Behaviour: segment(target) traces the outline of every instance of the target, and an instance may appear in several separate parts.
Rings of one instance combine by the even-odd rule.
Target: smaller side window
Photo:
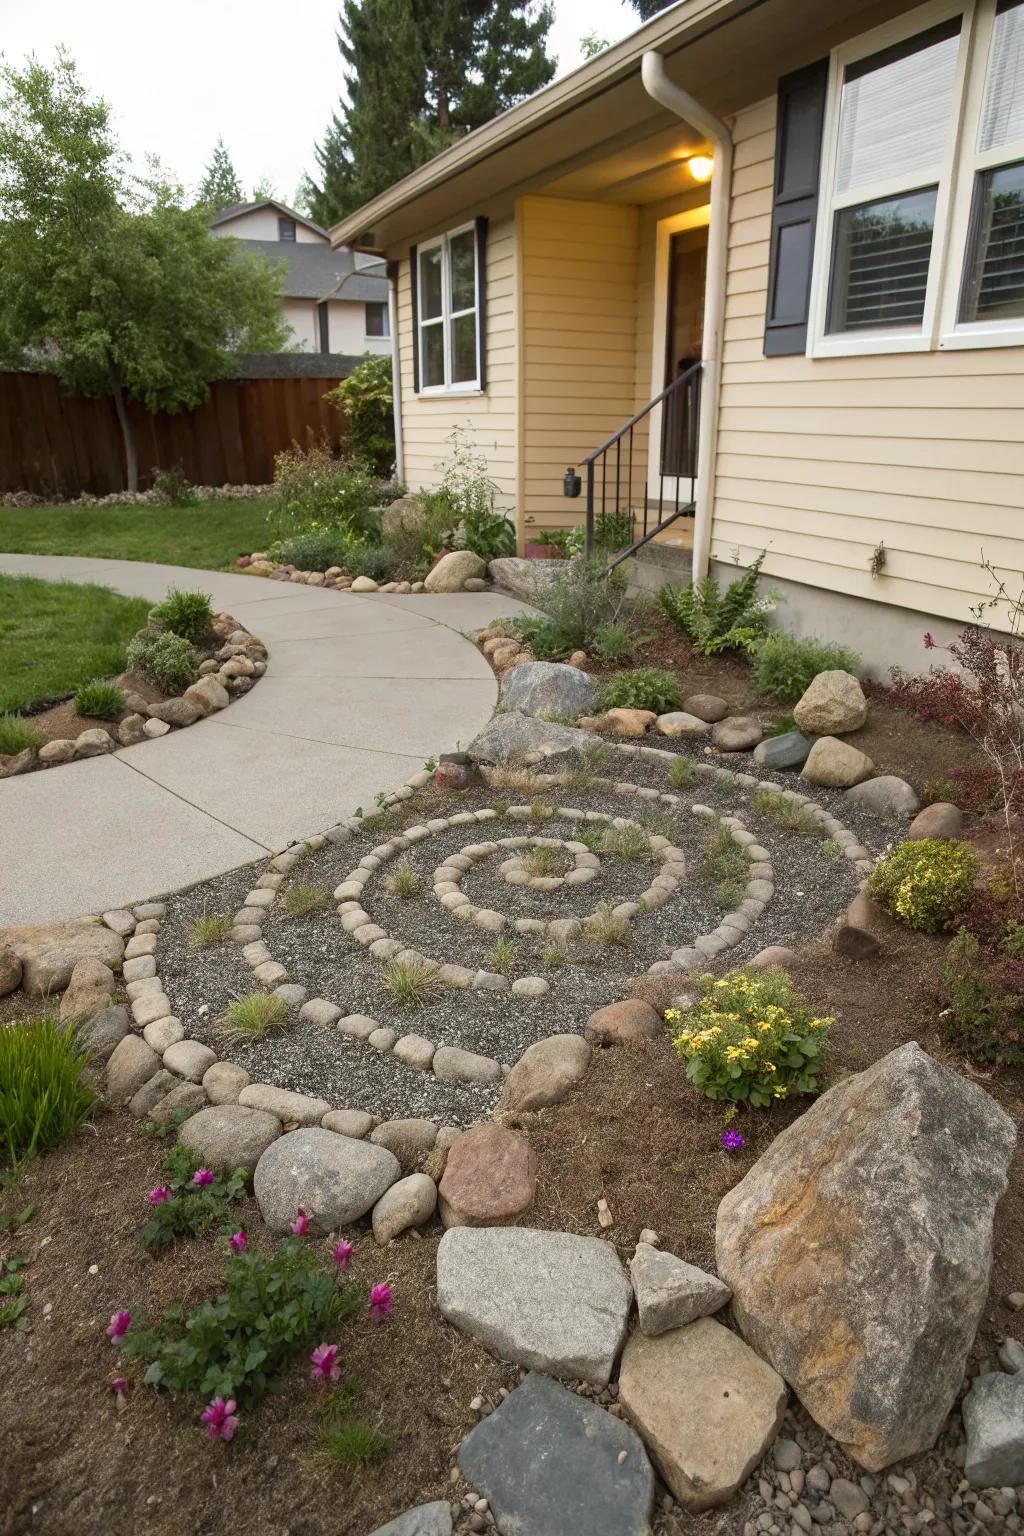
[[[278,218],[278,238],[282,241],[296,241],[296,224],[295,219],[283,216]]]
[[[366,337],[387,338],[390,334],[387,304],[382,302],[366,302],[365,307],[365,333]]]
[[[467,392],[484,388],[484,362],[482,354],[482,294],[486,220],[481,219],[418,247],[413,280],[416,286],[414,311],[418,330],[418,387],[423,391]]]

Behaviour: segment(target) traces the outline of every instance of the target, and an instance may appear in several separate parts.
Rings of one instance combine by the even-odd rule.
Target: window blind
[[[995,18],[979,132],[978,150],[981,154],[1024,137],[1024,0],[1016,0],[1011,4],[1001,7]]]
[[[898,180],[924,179],[923,173],[938,172],[950,133],[959,41],[959,21],[955,33],[941,36],[908,52],[903,48],[875,56],[847,70],[842,92],[836,170],[836,191],[839,195]]]

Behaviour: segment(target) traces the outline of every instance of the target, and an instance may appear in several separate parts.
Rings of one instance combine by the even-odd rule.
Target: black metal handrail
[[[586,471],[586,557],[593,558],[597,519],[622,518],[628,515],[630,537],[609,563],[610,568],[620,563],[678,518],[693,515],[697,472],[697,448],[700,401],[701,363],[696,361],[582,461]],[[643,490],[643,533],[634,539],[636,519],[633,504],[633,452],[635,428],[659,405],[666,407],[662,410],[657,515],[652,526],[650,484],[645,475]],[[666,478],[675,483],[666,514],[664,489]],[[609,486],[610,459],[614,450],[614,487]],[[681,486],[686,479],[690,482],[688,499],[681,496]],[[678,473],[665,472],[666,461],[674,462]],[[625,471],[625,509],[622,504],[623,467]],[[600,462],[600,486],[597,470]]]

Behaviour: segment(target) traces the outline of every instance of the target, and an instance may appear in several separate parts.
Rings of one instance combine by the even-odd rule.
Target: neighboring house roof
[[[266,208],[273,208],[281,215],[291,218],[324,237],[328,238],[328,232],[306,216],[274,199],[263,199],[258,201],[238,203],[223,209],[209,219],[209,224],[211,228],[248,213]]]
[[[272,262],[284,262],[283,297],[322,300],[333,298],[359,302],[388,302],[388,287],[384,262],[358,267],[352,252],[312,243],[266,240],[236,239],[238,249],[266,255]]]

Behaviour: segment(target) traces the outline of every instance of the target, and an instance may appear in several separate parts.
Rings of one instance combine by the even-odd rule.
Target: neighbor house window
[[[388,307],[386,303],[367,302],[365,306],[365,333],[366,337],[387,338],[390,334]]]
[[[421,391],[467,391],[481,388],[481,310],[478,274],[478,225],[471,224],[418,247],[416,258],[417,320],[419,335],[419,379]]]
[[[293,218],[287,217],[278,217],[278,238],[282,241],[296,241],[296,222]]]
[[[815,258],[812,351],[820,355],[984,344],[982,339],[1020,342],[1024,328],[1024,0],[969,0],[958,5],[937,0],[857,41],[832,53]]]

